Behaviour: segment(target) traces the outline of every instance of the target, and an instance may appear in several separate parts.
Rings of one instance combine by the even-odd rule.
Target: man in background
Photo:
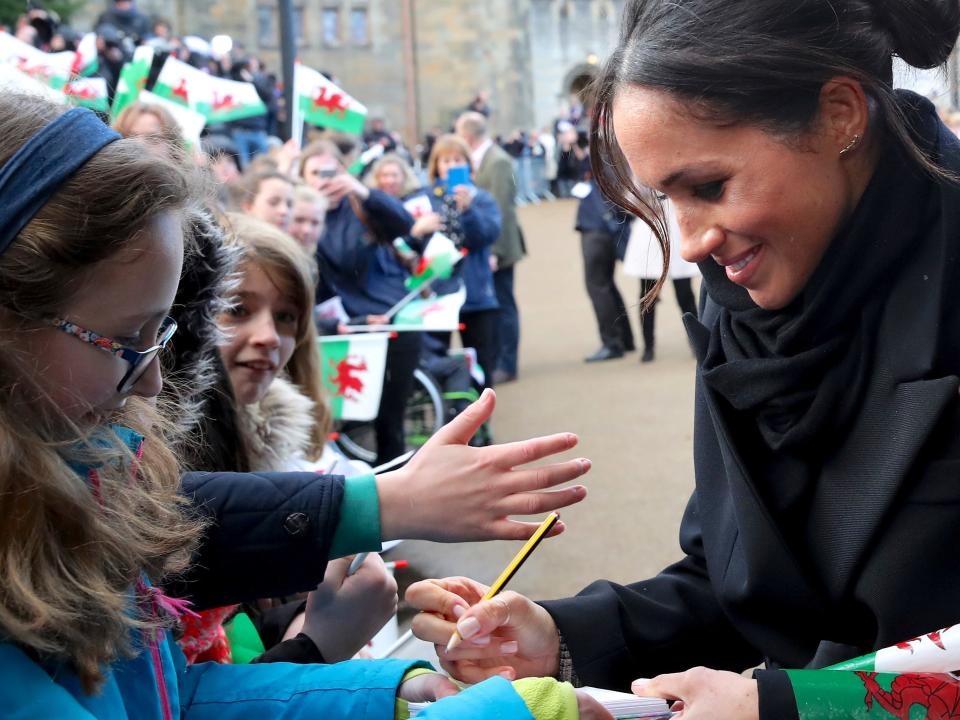
[[[477,185],[493,195],[499,207],[501,215],[501,234],[491,249],[491,268],[494,274],[494,284],[500,311],[497,333],[498,358],[497,369],[483,369],[493,373],[493,384],[509,383],[517,378],[520,325],[519,314],[514,295],[514,267],[525,255],[524,242],[516,211],[516,185],[511,157],[488,137],[486,117],[478,112],[465,112],[455,122],[455,133],[465,140],[470,148]]]

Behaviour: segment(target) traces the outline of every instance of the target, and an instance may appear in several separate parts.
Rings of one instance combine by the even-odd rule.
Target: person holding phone
[[[399,260],[392,246],[394,238],[408,236],[415,222],[399,201],[380,190],[369,188],[346,171],[340,149],[332,141],[320,140],[306,147],[301,156],[301,173],[305,182],[324,196],[329,204],[316,255],[323,286],[327,286],[340,296],[347,313],[367,324],[387,324],[385,313],[408,292],[403,282],[410,273]],[[378,457],[375,466],[393,459],[404,453],[403,412],[413,386],[413,371],[417,368],[422,340],[418,333],[400,333],[389,345],[383,391],[375,427]],[[318,297],[318,302],[328,298]]]
[[[490,248],[501,232],[501,216],[495,198],[489,193],[473,184],[469,146],[457,136],[449,134],[437,138],[428,161],[428,175],[433,187],[428,195],[439,225],[430,231],[440,230],[467,253],[450,280],[435,282],[432,288],[439,294],[456,292],[462,282],[466,289],[466,300],[461,309],[460,318],[463,325],[461,336],[463,346],[476,348],[478,361],[485,373],[485,386],[492,387],[497,358],[496,334],[499,309],[490,262]],[[444,334],[443,340],[449,345],[450,335]]]

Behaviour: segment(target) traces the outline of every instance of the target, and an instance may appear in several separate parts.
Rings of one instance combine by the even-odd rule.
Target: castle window
[[[280,46],[280,36],[278,10],[275,4],[257,6],[257,35],[259,48],[275,48]],[[304,10],[302,6],[294,6],[293,11],[294,34],[298,46],[303,47],[307,45],[304,28]]]
[[[337,7],[327,7],[322,10],[322,27],[323,45],[330,47],[335,47],[340,45],[340,9]]]
[[[369,17],[367,7],[356,7],[351,9],[350,14],[350,35],[351,43],[356,46],[366,46],[370,44],[369,29]]]

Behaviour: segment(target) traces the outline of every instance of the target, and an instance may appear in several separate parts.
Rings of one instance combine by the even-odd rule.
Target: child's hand
[[[578,716],[579,720],[614,720],[613,716],[603,706],[600,702],[583,691],[577,690],[576,693],[578,704]]]
[[[484,422],[490,418],[495,406],[495,393],[486,389],[481,398],[435,434],[403,469],[376,477],[381,509],[381,535],[384,540],[410,538],[449,542],[502,539],[525,540],[538,528],[539,522],[522,522],[509,519],[511,515],[538,515],[579,502],[586,497],[586,488],[579,485],[549,492],[544,491],[579,477],[590,470],[590,460],[580,459],[528,469],[518,467],[573,448],[578,441],[575,435],[566,433],[506,444],[477,448],[466,445]],[[564,525],[558,521],[550,535],[563,532]]]
[[[418,674],[402,683],[397,692],[397,696],[409,702],[432,702],[459,693],[459,688],[444,675],[434,672]]]
[[[676,701],[672,707],[675,720],[759,720],[759,707],[757,682],[732,672],[718,671],[700,667],[681,673],[661,675],[651,680],[638,680],[633,683],[632,690],[637,696],[656,697]]]
[[[346,576],[351,557],[329,562],[322,585],[308,595],[302,631],[312,639],[327,662],[332,663],[352,658],[384,625],[396,612],[398,600],[396,582],[378,554],[371,553],[353,576]]]

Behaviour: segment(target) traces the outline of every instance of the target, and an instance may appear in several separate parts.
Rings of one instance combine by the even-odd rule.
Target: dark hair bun
[[[947,60],[960,34],[960,0],[870,0],[876,12],[878,22],[891,36],[894,53],[913,67],[926,69],[940,66]]]

